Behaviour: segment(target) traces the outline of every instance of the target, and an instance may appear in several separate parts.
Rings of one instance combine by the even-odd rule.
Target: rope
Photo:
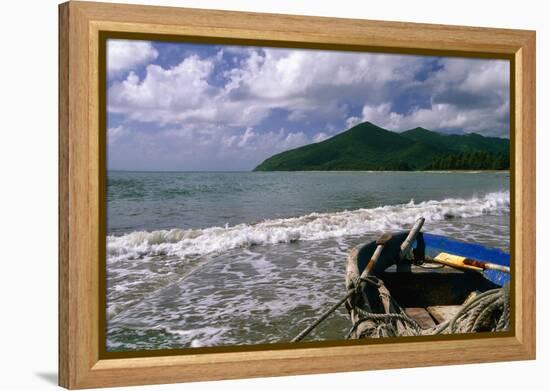
[[[358,306],[354,307],[359,317],[348,332],[345,339],[349,339],[362,323],[370,321],[369,325],[355,337],[360,338],[372,338],[406,336],[419,336],[461,333],[472,333],[484,331],[504,331],[509,329],[510,321],[509,285],[507,283],[504,287],[487,291],[479,295],[463,307],[453,318],[434,327],[425,330],[403,310],[391,295],[380,293],[390,299],[393,305],[399,312],[395,313],[371,313]],[[298,343],[347,300],[359,291],[365,282],[380,287],[380,279],[360,279],[355,288],[349,290],[347,295],[327,310],[305,329],[290,341]],[[401,327],[397,327],[397,322],[401,322]]]
[[[510,326],[510,310],[509,287],[507,283],[504,287],[487,291],[479,295],[463,307],[453,318],[434,327],[427,329],[422,329],[416,321],[408,316],[400,306],[392,299],[399,313],[391,314],[378,314],[370,313],[359,307],[354,308],[359,317],[347,334],[347,338],[350,338],[360,325],[367,321],[372,322],[355,337],[359,338],[366,337],[373,338],[391,336],[413,336],[479,332],[488,331],[507,331]],[[395,326],[395,321],[400,321],[402,325],[401,331]]]
[[[503,288],[490,290],[479,295],[461,309],[449,323],[449,333],[464,333],[484,331],[503,331],[509,329],[509,286],[507,283]]]
[[[388,329],[384,330],[382,322],[374,327],[378,336],[397,336],[397,330],[393,324],[390,324],[394,321],[400,321],[410,326],[416,332],[420,331],[421,329],[417,322],[403,313],[396,313],[382,314],[370,313],[363,310],[357,311],[362,317],[356,322],[354,324],[347,334],[346,339],[349,339],[359,325],[366,321],[373,321],[378,322],[382,321]]]

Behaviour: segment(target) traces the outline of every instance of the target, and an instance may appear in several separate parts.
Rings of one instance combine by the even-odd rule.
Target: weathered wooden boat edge
[[[424,259],[429,259],[437,252],[443,250],[451,252],[468,260],[472,257],[506,268],[511,264],[509,254],[502,250],[429,233],[419,233],[415,240],[415,245],[407,255],[408,261],[402,262],[403,254],[399,254],[396,245],[406,236],[407,232],[392,233],[379,258],[374,260],[378,264],[372,265],[376,246],[378,242],[371,242],[352,249],[348,256],[346,267],[346,287],[349,293],[355,291],[345,303],[352,322],[352,328],[347,338],[361,338],[365,335],[379,337],[387,336],[437,334],[441,332],[449,333],[449,323],[453,334],[455,329],[455,323],[458,318],[465,324],[464,310],[469,309],[470,303],[487,305],[492,311],[491,316],[498,320],[491,323],[494,330],[501,330],[509,326],[509,273],[495,270],[484,270],[480,273],[469,270],[462,270],[464,280],[473,285],[464,287],[473,291],[460,305],[431,306],[426,308],[401,308],[386,285],[390,282],[388,276],[406,276],[411,269],[420,266]],[[480,326],[479,317],[468,318],[467,322],[473,332],[489,326]],[[435,270],[428,271],[434,275],[441,273],[449,273],[448,266],[443,265],[444,271]],[[365,279],[365,269],[370,261],[373,272]],[[486,308],[482,308],[477,312],[485,314],[485,323],[490,324]],[[425,321],[423,326],[431,330],[423,330],[417,320],[412,318],[416,314],[417,318]],[[438,324],[431,325],[427,320],[437,320],[437,314],[441,316]],[[409,275],[416,273],[423,278],[430,275],[417,270]],[[380,332],[382,323],[386,322],[385,331]],[[495,311],[495,303],[501,306]],[[470,330],[464,326],[460,330]],[[395,284],[396,287],[408,284]],[[391,268],[393,273],[385,272]],[[451,276],[455,281],[457,276]]]

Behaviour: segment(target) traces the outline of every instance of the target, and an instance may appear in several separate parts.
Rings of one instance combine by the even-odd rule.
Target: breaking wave
[[[402,229],[410,226],[418,218],[422,216],[426,219],[426,223],[457,218],[466,218],[487,215],[498,215],[509,213],[509,191],[501,191],[467,199],[458,199],[450,198],[438,201],[427,201],[416,203],[412,199],[409,203],[330,213],[313,213],[299,217],[267,220],[253,224],[244,224],[222,227],[212,227],[204,229],[181,229],[159,230],[151,232],[141,231],[118,236],[107,236],[108,263],[113,263],[118,261],[163,255],[184,258],[199,256],[212,253],[219,253],[235,248],[269,244],[286,243],[301,240],[318,240],[376,232]]]

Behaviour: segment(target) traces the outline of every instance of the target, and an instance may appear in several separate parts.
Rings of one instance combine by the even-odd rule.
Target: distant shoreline
[[[440,133],[419,127],[398,133],[385,129],[367,121],[356,125],[347,130],[321,142],[309,144],[272,155],[255,167],[254,171],[305,170],[370,170],[411,171],[420,170],[424,171],[439,170],[501,170],[510,168],[509,140],[471,133],[462,135]]]
[[[263,173],[274,172],[284,172],[288,173],[295,172],[347,172],[345,173],[354,172],[360,172],[373,173],[384,172],[393,173],[397,172],[402,173],[460,173],[474,173],[478,172],[480,173],[503,172],[509,172],[509,169],[501,170],[487,170],[478,169],[474,170],[286,170],[252,171],[249,172],[259,172]]]

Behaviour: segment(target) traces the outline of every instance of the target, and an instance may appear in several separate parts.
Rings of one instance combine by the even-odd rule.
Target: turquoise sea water
[[[286,342],[344,293],[344,271],[346,254],[354,246],[373,239],[383,231],[407,228],[421,215],[427,219],[423,230],[506,249],[509,245],[509,174],[505,172],[452,173],[448,172],[264,172],[215,173],[117,172],[108,172],[107,200],[108,350],[153,349]],[[310,336],[314,339],[342,339],[350,325],[343,308]]]

